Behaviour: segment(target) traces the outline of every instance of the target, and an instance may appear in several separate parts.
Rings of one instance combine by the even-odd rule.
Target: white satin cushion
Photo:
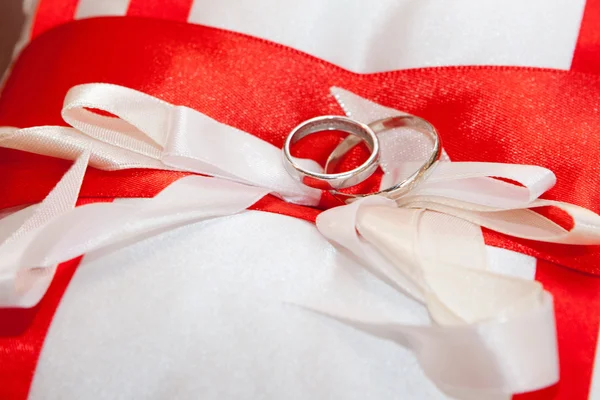
[[[49,330],[30,393],[30,399],[173,399],[326,399],[391,399],[416,400],[445,398],[421,372],[412,354],[403,348],[297,306],[325,300],[335,309],[389,316],[390,320],[408,323],[426,323],[428,318],[424,307],[378,280],[361,265],[334,249],[312,224],[295,218],[262,212],[249,212],[190,225],[123,247],[113,248],[86,255],[66,291]],[[534,278],[535,260],[527,256],[493,249],[494,262],[509,266],[514,261],[520,265],[519,275]],[[339,279],[354,290],[339,292]]]

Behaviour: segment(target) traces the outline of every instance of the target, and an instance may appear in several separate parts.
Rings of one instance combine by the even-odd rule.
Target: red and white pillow
[[[290,294],[315,293],[343,268],[388,303],[408,322],[423,322],[417,306],[388,292],[387,286],[365,273],[358,264],[336,252],[309,222],[260,210],[185,227],[126,247],[84,257],[76,270],[65,265],[61,276],[64,294],[58,289],[27,317],[4,313],[5,321],[26,320],[15,333],[8,329],[0,339],[7,360],[22,362],[15,368],[1,366],[6,397],[27,395],[31,398],[326,398],[367,398],[440,399],[445,397],[424,377],[410,354],[399,347],[336,324],[292,311],[279,300]],[[457,65],[504,65],[600,72],[600,56],[594,56],[598,8],[595,1],[511,1],[494,4],[385,1],[356,4],[340,1],[287,2],[263,0],[244,5],[234,1],[41,0],[27,5],[31,19],[25,38],[42,36],[46,32],[76,19],[100,16],[144,16],[201,24],[256,36],[288,46],[356,73],[365,73]],[[559,342],[570,354],[561,351],[563,381],[543,398],[578,399],[600,396],[600,372],[594,370],[600,301],[598,278],[512,252],[489,248],[509,264],[515,261],[529,266],[525,273],[542,281],[556,296]],[[17,64],[0,104],[0,125],[16,122],[57,123],[49,110],[25,117],[10,116],[11,104],[24,104],[14,95],[35,68]],[[180,90],[165,96],[185,102],[194,100],[183,82],[168,84],[168,78],[158,84],[139,83],[153,95],[162,95],[166,87]],[[215,43],[215,55],[256,41],[243,39]],[[427,77],[420,76],[417,90],[407,78],[397,91],[421,90]],[[77,70],[56,61],[54,74]],[[194,79],[192,71],[184,69],[172,79]],[[59,98],[47,82],[42,93]],[[197,103],[210,115],[210,105],[204,100]],[[302,107],[289,111],[302,116]],[[25,54],[23,64],[35,57]],[[83,45],[66,44],[64,50]],[[39,47],[28,52],[43,53]]]

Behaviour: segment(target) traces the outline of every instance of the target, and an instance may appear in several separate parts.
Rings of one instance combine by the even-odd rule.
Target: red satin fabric
[[[52,28],[71,21],[73,20],[79,0],[39,0],[31,30],[31,38],[35,38],[42,33]]]
[[[72,277],[81,258],[81,257],[62,264],[58,267],[53,281],[43,300],[36,306],[30,309],[0,309],[0,398],[8,400],[26,399],[34,374],[37,361],[40,353],[49,327],[56,309],[68,284]]]
[[[37,305],[30,309],[0,309],[0,400],[26,399],[34,375],[36,364],[55,311],[82,257],[77,257],[58,266],[55,276],[43,300]],[[101,198],[97,199],[87,198],[78,200],[78,206],[95,202],[109,202],[113,199]]]
[[[127,16],[143,16],[147,17],[160,18],[177,21],[187,21],[193,2],[193,0],[130,0],[129,6],[127,12]]]
[[[560,369],[561,379],[558,385],[544,392],[546,396],[538,399],[570,400],[587,399],[594,365],[594,357],[598,335],[600,316],[600,279],[591,277],[546,261],[538,260],[536,268],[536,280],[541,282],[547,290],[553,294],[557,329],[557,336],[559,347]],[[537,397],[515,396],[521,400],[533,400]]]
[[[600,76],[552,70],[489,67],[433,68],[364,75],[354,74],[302,53],[255,38],[211,28],[163,21],[131,18],[104,18],[67,24],[41,36],[26,49],[17,63],[0,99],[0,125],[23,127],[61,123],[60,110],[65,93],[72,85],[89,82],[108,82],[135,88],[173,103],[191,107],[279,146],[291,128],[301,121],[317,115],[342,113],[328,91],[330,86],[340,86],[385,105],[410,112],[430,120],[440,131],[448,154],[454,161],[487,161],[538,164],[552,169],[558,175],[558,185],[546,197],[572,202],[600,213],[600,176],[596,173],[597,151],[600,146],[600,112],[596,104],[600,94]],[[562,380],[559,387],[544,392],[544,396],[568,399],[583,399],[587,393],[598,324],[598,313],[589,312],[600,307],[600,280],[550,263],[555,263],[590,273],[600,273],[600,249],[587,246],[546,246],[487,233],[486,242],[540,257],[537,277],[556,295],[561,353]],[[0,208],[40,201],[68,168],[69,162],[0,148]],[[108,172],[91,169],[86,176],[81,197],[108,197],[152,196],[183,174],[175,172],[137,170]],[[40,349],[41,336],[39,332],[18,337],[23,361],[10,364],[30,377]],[[314,220],[319,210],[287,204],[274,198],[264,198],[254,208]],[[322,162],[336,142],[335,137],[324,137],[321,142],[305,146],[298,152]],[[17,350],[4,338],[0,338],[0,348]],[[0,364],[7,365],[3,353]],[[51,300],[45,297],[40,306]]]
[[[600,18],[600,0],[587,0],[579,31],[578,39],[572,59],[571,70],[592,73],[600,73],[600,28],[599,24]]]

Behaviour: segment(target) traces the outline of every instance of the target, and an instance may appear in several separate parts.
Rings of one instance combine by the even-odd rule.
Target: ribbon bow
[[[512,236],[558,243],[600,243],[600,216],[574,205],[537,199],[556,182],[552,171],[534,166],[481,163],[451,163],[447,156],[424,183],[395,203],[380,197],[370,197],[320,213],[316,226],[330,240],[341,245],[363,261],[364,265],[399,291],[424,304],[435,323],[430,326],[407,326],[371,313],[361,315],[355,310],[337,310],[321,299],[303,306],[412,348],[427,375],[448,394],[460,398],[488,398],[545,387],[558,381],[558,368],[551,296],[536,282],[491,270],[480,225]],[[56,264],[85,253],[114,244],[141,238],[196,221],[241,212],[269,192],[301,205],[317,205],[321,192],[298,184],[284,170],[279,149],[249,134],[220,123],[190,108],[175,106],[131,89],[105,84],[89,84],[73,87],[67,94],[61,116],[73,127],[0,128],[0,146],[76,161],[42,203],[20,210],[0,220],[0,306],[25,308],[36,304],[47,290]],[[189,176],[176,181],[142,207],[119,203],[74,207],[87,164],[100,169],[152,168],[188,171],[218,177]],[[419,133],[391,131],[381,135],[383,187],[411,172],[427,147]],[[401,113],[339,89],[331,90],[348,115],[364,123]],[[569,213],[575,223],[568,231],[529,208],[554,205]],[[302,160],[310,168],[321,168],[310,160]],[[515,185],[494,178],[505,178],[522,185]],[[349,288],[340,283],[340,292]]]

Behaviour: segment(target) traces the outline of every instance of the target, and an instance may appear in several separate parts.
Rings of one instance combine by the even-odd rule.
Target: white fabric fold
[[[451,216],[430,211],[397,208],[393,201],[380,198],[367,198],[321,213],[316,224],[321,233],[353,254],[391,286],[401,289],[426,305],[435,324],[431,326],[410,326],[387,320],[378,320],[374,315],[353,313],[333,308],[325,302],[309,304],[304,306],[367,332],[399,343],[412,349],[425,373],[448,395],[462,399],[507,398],[512,394],[546,387],[558,381],[558,361],[551,296],[537,282],[493,273],[487,268],[482,238],[475,226]]]

